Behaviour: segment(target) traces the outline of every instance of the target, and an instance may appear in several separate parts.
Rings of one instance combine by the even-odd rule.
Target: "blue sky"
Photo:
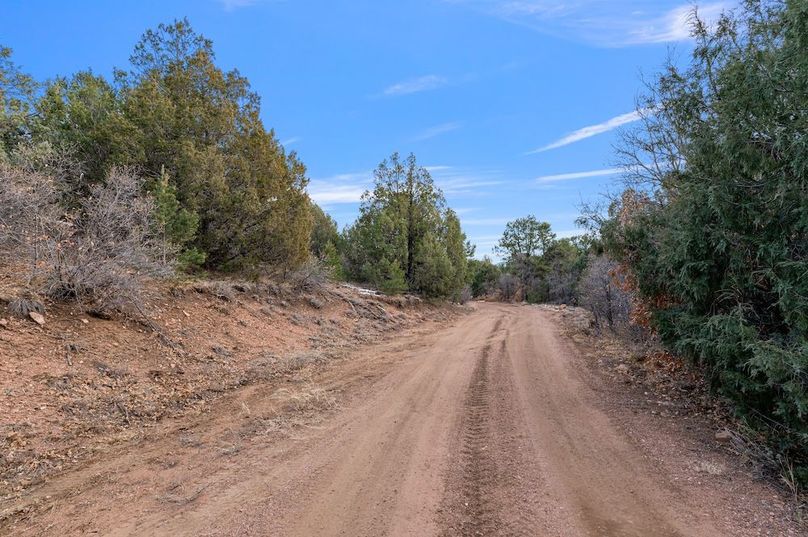
[[[213,40],[220,66],[240,69],[263,99],[263,118],[289,150],[296,150],[308,168],[311,196],[344,226],[356,217],[360,193],[370,185],[372,169],[393,151],[414,152],[445,192],[450,205],[459,213],[465,232],[478,247],[478,256],[489,253],[508,220],[531,213],[549,222],[560,236],[574,234],[579,205],[618,185],[612,148],[620,128],[631,128],[642,81],[657,72],[668,55],[685,59],[689,50],[686,23],[692,4],[685,0],[567,0],[331,0],[59,1],[3,0],[0,44],[13,47],[15,60],[40,80],[90,67],[97,73],[110,74],[114,67],[125,67],[131,50],[145,29],[186,15],[195,29]],[[730,3],[708,0],[698,6],[703,15],[711,19]]]

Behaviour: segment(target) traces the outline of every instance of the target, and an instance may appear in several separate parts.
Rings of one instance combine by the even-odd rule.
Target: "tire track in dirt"
[[[464,536],[491,535],[499,526],[496,506],[491,504],[491,489],[496,477],[495,466],[489,444],[490,436],[489,371],[490,341],[483,349],[474,370],[464,403],[464,414],[462,420],[461,446],[459,450],[459,460],[455,465],[460,468],[457,477],[459,487],[450,507],[449,511],[461,515],[443,534],[447,536],[458,534]]]
[[[546,526],[538,515],[538,500],[536,491],[545,484],[540,471],[537,467],[530,440],[523,433],[524,429],[523,416],[512,404],[513,386],[514,381],[505,344],[511,333],[507,332],[500,341],[491,372],[491,391],[497,395],[492,401],[493,415],[492,441],[494,452],[499,455],[496,460],[498,477],[501,484],[498,494],[500,511],[499,518],[503,524],[499,534],[508,537],[534,537],[539,529]]]
[[[504,355],[506,334],[501,333],[504,317],[500,317],[495,323],[475,365],[465,396],[459,434],[456,441],[455,458],[450,464],[450,476],[442,507],[444,536],[470,536],[491,535],[523,536],[534,535],[538,518],[523,490],[512,490],[523,482],[513,471],[517,468],[524,468],[521,451],[513,442],[514,417],[508,403],[498,396],[503,384],[509,382],[499,363]]]

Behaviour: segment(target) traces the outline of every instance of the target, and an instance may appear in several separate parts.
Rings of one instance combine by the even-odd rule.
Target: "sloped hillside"
[[[13,317],[0,303],[0,489],[4,499],[9,499],[53,473],[68,468],[117,443],[135,440],[166,417],[204,413],[213,400],[239,387],[263,382],[283,382],[288,375],[341,358],[348,349],[384,338],[386,334],[427,321],[444,321],[462,310],[458,308],[431,305],[413,297],[387,297],[350,286],[325,285],[303,290],[285,285],[203,281],[161,286],[150,290],[147,302],[149,321],[94,318],[73,306],[49,305],[41,325],[30,318]],[[0,297],[9,297],[9,289],[0,287]]]

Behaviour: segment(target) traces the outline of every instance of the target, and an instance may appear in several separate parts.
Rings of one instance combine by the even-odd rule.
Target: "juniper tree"
[[[347,269],[350,277],[372,283],[388,291],[410,291],[430,296],[451,296],[459,291],[464,284],[466,256],[465,238],[454,213],[447,210],[443,193],[435,185],[427,169],[418,165],[413,154],[403,161],[395,152],[389,159],[382,162],[374,172],[374,188],[364,194],[358,220],[345,232]]]
[[[642,126],[627,136],[620,153],[632,171],[630,188],[612,208],[612,217],[601,229],[607,250],[634,273],[641,295],[652,309],[654,324],[665,342],[702,366],[715,387],[738,402],[738,408],[749,420],[770,430],[778,446],[793,457],[801,480],[808,482],[808,293],[808,27],[808,6],[805,2],[748,0],[737,13],[724,16],[712,29],[697,19],[693,29],[697,42],[690,64],[682,69],[670,63],[640,103]]]

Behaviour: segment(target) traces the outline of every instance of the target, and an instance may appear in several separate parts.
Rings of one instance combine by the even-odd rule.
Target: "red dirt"
[[[0,532],[17,535],[341,535],[356,536],[401,535],[694,536],[801,535],[789,520],[786,501],[765,483],[754,480],[713,443],[705,422],[663,419],[641,405],[625,406],[634,394],[617,380],[599,373],[600,364],[562,332],[562,316],[547,309],[478,303],[473,312],[447,323],[404,324],[385,342],[349,350],[326,362],[306,365],[290,375],[261,378],[206,405],[206,411],[163,420],[132,438],[125,438],[87,460],[0,504],[5,517]],[[241,339],[260,335],[254,330],[234,335],[230,344],[243,346]],[[704,472],[720,466],[722,473]]]

